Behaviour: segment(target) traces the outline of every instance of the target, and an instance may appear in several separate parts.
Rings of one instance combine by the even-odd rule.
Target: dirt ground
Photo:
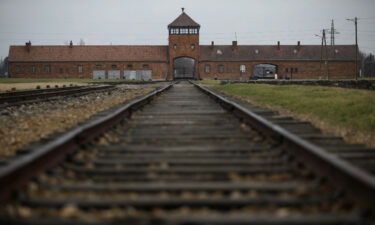
[[[16,88],[16,90],[19,90],[36,89],[39,85],[41,89],[45,89],[48,84],[51,88],[55,87],[55,85],[58,85],[59,87],[63,87],[63,85],[70,86],[71,84],[81,86],[88,85],[87,83],[73,82],[45,82],[41,83],[0,83],[0,92],[12,91],[12,88]]]

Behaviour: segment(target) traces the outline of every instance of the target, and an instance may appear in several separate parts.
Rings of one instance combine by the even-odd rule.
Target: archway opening
[[[269,64],[258,64],[254,66],[254,73],[252,77],[255,79],[274,79],[277,72],[277,65]]]
[[[195,74],[195,59],[188,57],[180,57],[175,59],[174,60],[174,79],[193,79]]]

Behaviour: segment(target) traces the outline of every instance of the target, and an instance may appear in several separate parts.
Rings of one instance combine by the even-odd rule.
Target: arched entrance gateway
[[[174,79],[194,79],[195,71],[195,59],[188,57],[180,57],[174,59],[174,64],[173,69]]]

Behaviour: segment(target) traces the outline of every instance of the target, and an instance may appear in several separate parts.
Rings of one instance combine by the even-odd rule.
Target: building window
[[[299,50],[295,49],[293,50],[294,54],[297,54],[299,52],[297,51]]]
[[[192,50],[196,49],[195,48],[195,44],[192,44],[191,47]]]
[[[198,33],[198,29],[192,28],[189,29],[189,34],[197,34]]]
[[[63,68],[60,68],[60,73],[62,74],[64,72]]]
[[[294,72],[297,73],[298,73],[298,68],[294,68]]]
[[[288,68],[285,68],[285,72],[288,72]]]
[[[338,54],[339,52],[339,50],[337,49],[335,49],[335,54]]]
[[[188,34],[188,29],[185,28],[181,28],[180,30],[180,34]]]
[[[52,66],[48,65],[44,67],[44,72],[47,73],[51,73],[51,67]]]
[[[112,65],[111,66],[112,69],[116,69],[117,67],[118,66],[114,64]]]
[[[246,66],[245,65],[241,65],[240,67],[240,71],[241,73],[245,73],[246,71]]]
[[[224,73],[224,66],[223,65],[219,65],[218,68],[218,72],[220,73]]]
[[[34,66],[32,66],[30,70],[31,73],[36,73],[36,67]]]
[[[78,73],[83,73],[83,66],[79,65],[81,66],[78,66]]]
[[[219,48],[217,51],[217,55],[222,55],[223,54],[221,50]]]
[[[206,66],[205,64],[205,73],[210,73],[211,67],[211,66],[207,64]]]
[[[133,65],[132,64],[128,64],[127,67],[128,69],[132,69],[133,67]]]
[[[171,30],[171,34],[179,34],[179,29],[174,28],[172,29]]]
[[[22,72],[21,71],[21,67],[20,66],[16,66],[15,68],[15,72],[18,73]]]
[[[102,67],[102,65],[98,64],[94,67],[96,67],[96,69],[101,69]]]
[[[173,47],[174,49],[175,51],[177,49],[177,45],[175,43]]]
[[[143,68],[146,69],[150,68],[149,67],[149,65],[147,64],[143,64]]]
[[[257,49],[255,50],[255,54],[259,54],[260,51]]]

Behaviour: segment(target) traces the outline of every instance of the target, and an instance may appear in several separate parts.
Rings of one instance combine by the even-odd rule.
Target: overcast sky
[[[235,38],[236,32],[239,44],[255,45],[268,44],[276,44],[277,40],[284,44],[296,44],[299,40],[304,44],[320,44],[320,39],[314,35],[319,34],[323,28],[331,28],[331,19],[335,19],[335,28],[341,33],[336,35],[336,44],[354,44],[354,23],[345,19],[359,17],[359,38],[360,50],[375,53],[375,0],[62,0],[0,0],[0,58],[8,55],[9,45],[22,45],[30,39],[33,45],[62,45],[70,40],[77,44],[81,38],[89,45],[106,45],[110,44],[123,45],[166,45],[168,36],[167,25],[175,19],[181,12],[181,7],[185,7],[185,11],[197,22],[201,25],[200,44],[208,44],[213,41],[218,44],[230,44]]]

